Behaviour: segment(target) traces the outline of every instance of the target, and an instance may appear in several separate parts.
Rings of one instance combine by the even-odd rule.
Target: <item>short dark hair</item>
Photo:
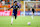
[[[15,4],[17,1],[14,1]]]

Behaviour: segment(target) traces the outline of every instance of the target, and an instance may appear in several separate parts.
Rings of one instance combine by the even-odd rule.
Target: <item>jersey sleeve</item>
[[[13,6],[10,7],[13,8]]]

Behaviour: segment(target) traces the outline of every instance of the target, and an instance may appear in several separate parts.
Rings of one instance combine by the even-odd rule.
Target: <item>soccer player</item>
[[[15,20],[17,16],[17,10],[19,10],[19,6],[17,5],[17,1],[14,1],[14,5],[10,8],[13,8],[13,11],[11,20],[11,24],[13,24],[13,19],[15,15]],[[10,9],[9,7],[8,11]]]
[[[34,13],[35,11],[35,9],[31,7],[32,16],[31,16],[33,20]]]

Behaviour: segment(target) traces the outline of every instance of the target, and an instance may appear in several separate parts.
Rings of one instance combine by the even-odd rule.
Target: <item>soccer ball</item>
[[[31,25],[31,22],[26,23],[29,25]]]

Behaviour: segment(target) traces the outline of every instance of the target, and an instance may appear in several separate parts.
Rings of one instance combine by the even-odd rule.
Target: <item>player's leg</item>
[[[17,18],[17,14],[15,14],[15,20]]]
[[[32,16],[31,16],[33,20],[33,12],[34,10],[32,8]]]
[[[32,20],[34,17],[34,10],[32,10]]]
[[[15,11],[15,20],[17,17],[17,11]]]
[[[11,24],[13,24],[14,13],[12,13]]]
[[[32,20],[33,18],[33,10],[32,12]]]
[[[12,25],[13,23],[13,21],[14,15],[12,15],[11,22]]]

